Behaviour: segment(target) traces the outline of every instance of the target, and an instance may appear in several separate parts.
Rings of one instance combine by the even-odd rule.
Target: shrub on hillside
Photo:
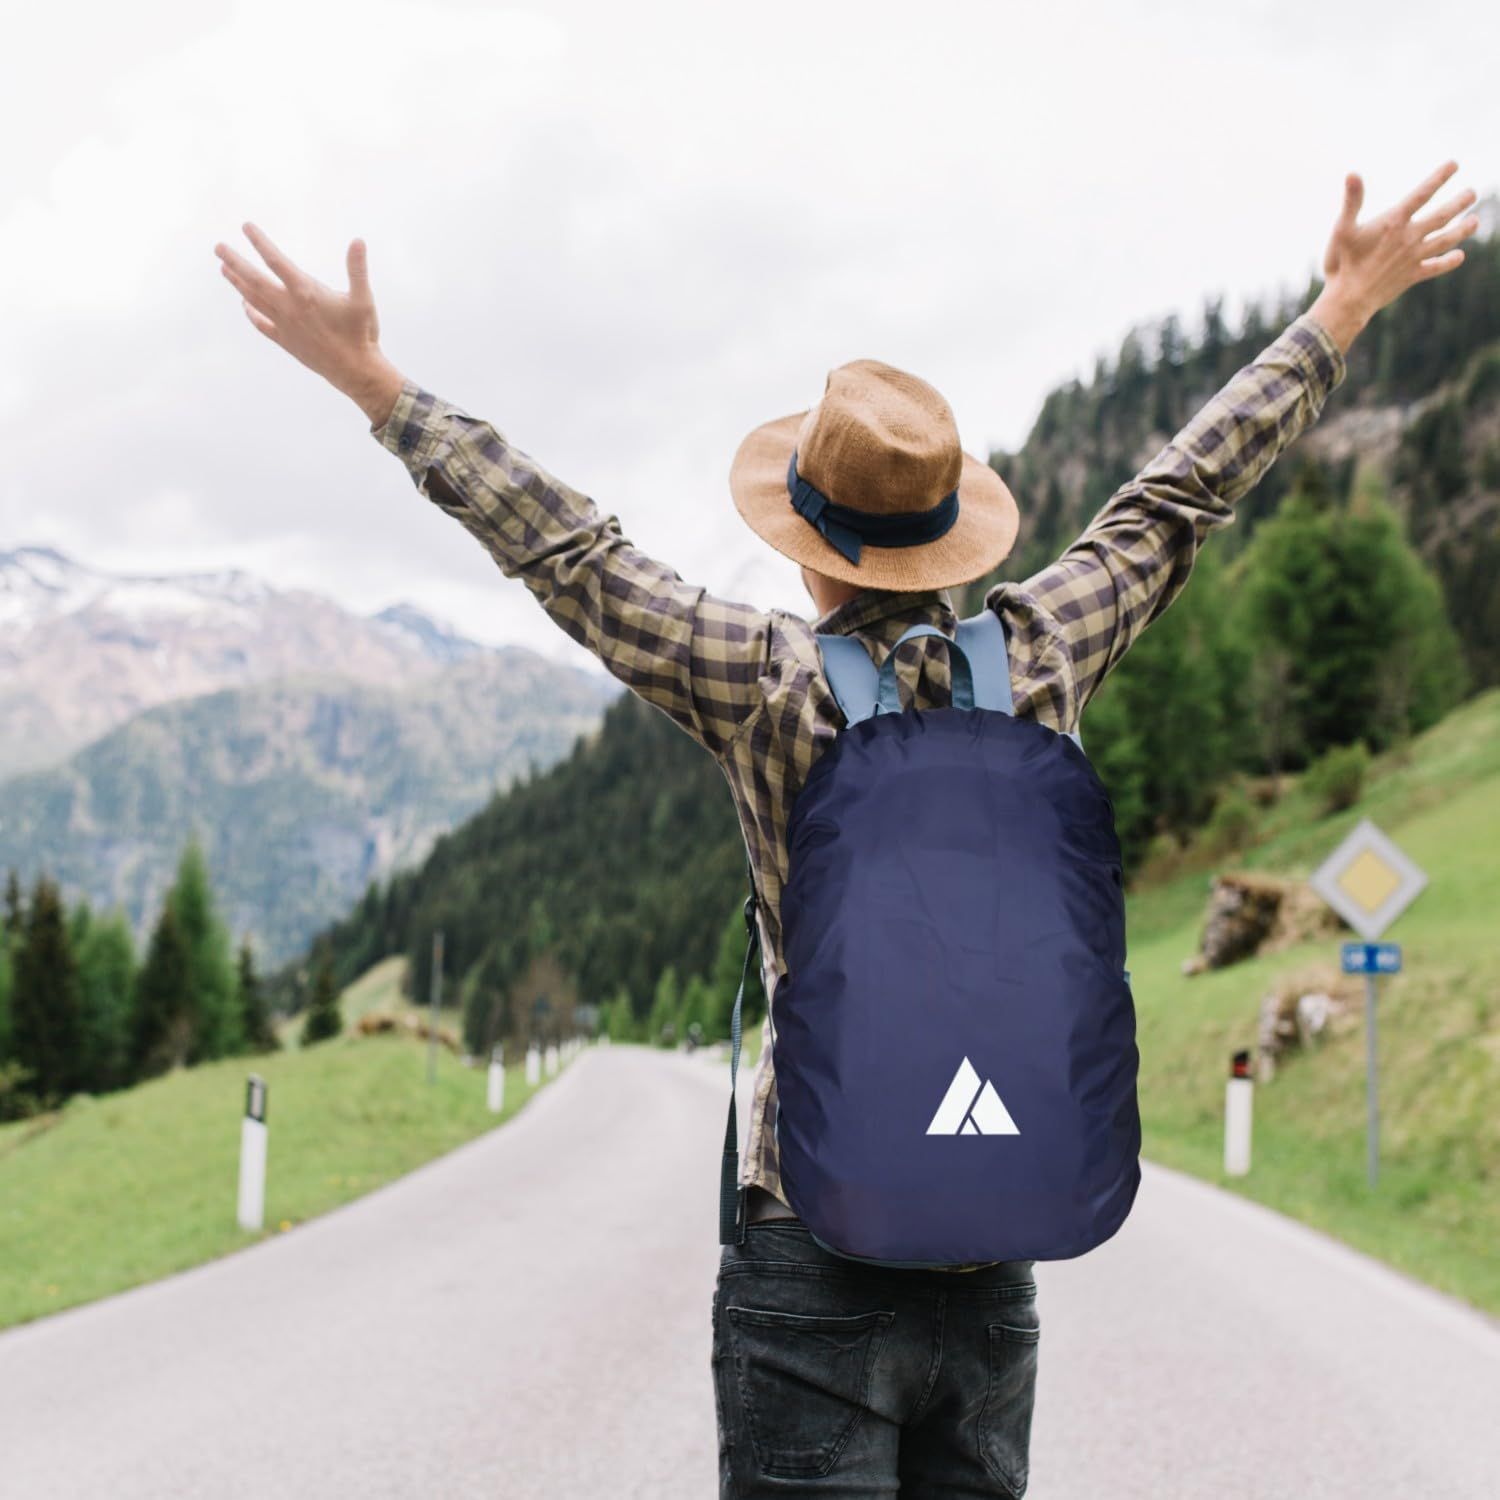
[[[334,976],[330,950],[323,945],[314,981],[313,995],[306,1013],[301,1033],[302,1046],[309,1046],[338,1036],[343,1031],[338,988]]]
[[[1305,785],[1325,815],[1348,809],[1357,802],[1362,794],[1371,756],[1363,741],[1351,745],[1332,748],[1310,767],[1306,774]]]
[[[1220,793],[1207,826],[1205,837],[1209,847],[1216,854],[1232,853],[1242,849],[1250,842],[1256,819],[1255,808],[1243,783],[1235,780]]]

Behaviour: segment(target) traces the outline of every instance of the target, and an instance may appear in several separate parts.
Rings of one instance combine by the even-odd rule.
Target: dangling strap
[[[745,957],[731,1018],[731,1088],[721,1169],[720,1196],[720,1244],[743,1243],[745,1225],[744,1192],[739,1183],[739,1159],[736,1084],[742,1037],[742,1002],[752,956],[758,951],[759,928],[755,913],[756,901],[752,868],[750,872],[751,890],[744,903],[747,938]]]

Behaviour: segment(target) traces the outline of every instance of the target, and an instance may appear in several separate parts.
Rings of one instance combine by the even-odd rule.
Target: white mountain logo
[[[966,1056],[950,1084],[926,1133],[930,1135],[976,1134],[981,1135],[1019,1135],[1019,1130],[990,1081],[982,1081]]]

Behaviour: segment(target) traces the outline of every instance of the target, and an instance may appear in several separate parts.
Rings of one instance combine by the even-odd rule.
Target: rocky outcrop
[[[1336,933],[1342,924],[1304,882],[1248,872],[1220,875],[1214,879],[1199,953],[1183,964],[1185,974],[1224,967],[1256,954],[1275,952],[1317,936]]]
[[[433,1028],[425,1017],[415,1014],[399,1015],[377,1012],[362,1016],[354,1028],[359,1036],[397,1035],[423,1040],[434,1037],[439,1044],[456,1056],[461,1052],[456,1034],[445,1027]]]
[[[1260,1004],[1257,1046],[1257,1076],[1261,1082],[1270,1081],[1279,1065],[1291,1055],[1311,1048],[1327,1037],[1338,1035],[1358,1025],[1360,996],[1358,981],[1326,965],[1317,965],[1281,976]]]

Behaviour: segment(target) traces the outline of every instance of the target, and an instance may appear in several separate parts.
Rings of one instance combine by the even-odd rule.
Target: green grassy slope
[[[383,1035],[366,1039],[347,1037],[258,1059],[234,1059],[179,1072],[112,1096],[76,1099],[56,1117],[0,1127],[0,1328],[157,1278],[252,1243],[353,1199],[510,1118],[528,1099],[523,1060],[507,1070],[505,1113],[498,1120],[486,1110],[484,1069],[468,1069],[439,1048],[436,1082],[427,1085],[425,1044]],[[269,1081],[269,1146],[265,1230],[259,1235],[239,1230],[235,1217],[240,1125],[245,1076],[255,1070]]]
[[[1500,1084],[1500,695],[1490,692],[1459,710],[1413,745],[1404,761],[1378,761],[1362,802],[1347,813],[1325,819],[1295,788],[1266,816],[1254,849],[1224,864],[1306,876],[1363,815],[1372,818],[1426,869],[1432,884],[1387,935],[1405,947],[1405,973],[1382,983],[1380,1022],[1383,1176],[1373,1193],[1365,1181],[1364,1040],[1362,1026],[1282,1065],[1272,1083],[1256,1088],[1253,1170],[1247,1179],[1226,1180],[1221,1173],[1223,1088],[1230,1053],[1255,1044],[1258,1003],[1279,974],[1320,961],[1337,967],[1337,938],[1186,979],[1178,966],[1196,947],[1205,905],[1207,863],[1131,897],[1131,966],[1138,1013],[1145,1154],[1214,1180],[1344,1239],[1422,1279],[1500,1313]]]

